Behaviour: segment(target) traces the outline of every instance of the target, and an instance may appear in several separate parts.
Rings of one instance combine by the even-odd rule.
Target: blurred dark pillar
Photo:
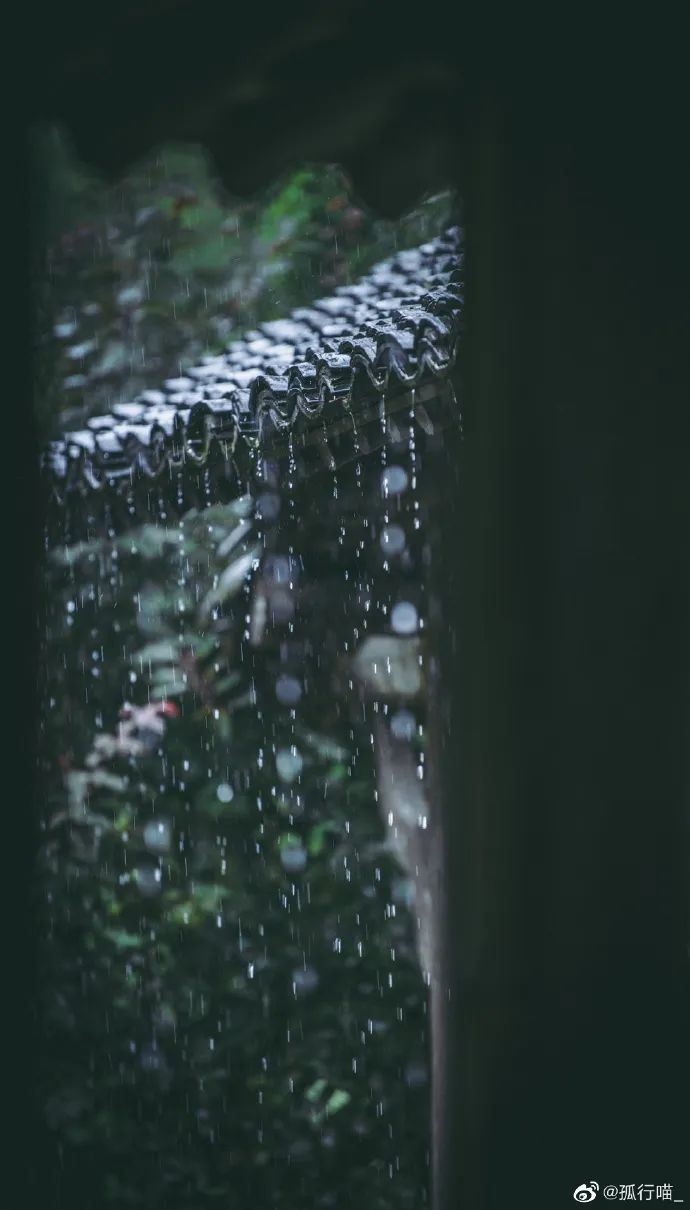
[[[451,632],[444,662],[450,720],[444,772],[448,831],[448,976],[443,1139],[437,1209],[498,1210],[513,1204],[554,1209],[571,1204],[579,1183],[676,1182],[676,1194],[690,1203],[690,1183],[682,1184],[687,1142],[686,1058],[688,941],[686,912],[690,454],[688,160],[684,125],[688,91],[673,32],[665,29],[663,59],[645,59],[622,42],[601,51],[558,43],[548,64],[521,46],[481,74],[469,66],[465,81],[467,139],[462,177],[467,233],[466,337],[461,373],[466,433],[445,529],[446,613]]]

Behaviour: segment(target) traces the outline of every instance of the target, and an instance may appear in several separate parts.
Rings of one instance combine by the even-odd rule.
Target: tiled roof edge
[[[462,310],[461,233],[454,228],[420,248],[403,251],[378,264],[355,285],[341,287],[331,296],[294,311],[287,320],[269,322],[229,345],[224,355],[205,359],[180,379],[166,381],[161,392],[146,392],[131,404],[115,406],[111,414],[91,418],[84,429],[66,433],[45,450],[42,468],[58,498],[131,483],[134,474],[153,480],[185,463],[204,465],[214,447],[231,456],[240,443],[266,448],[277,433],[294,432],[357,408],[359,402],[445,375],[456,361]]]

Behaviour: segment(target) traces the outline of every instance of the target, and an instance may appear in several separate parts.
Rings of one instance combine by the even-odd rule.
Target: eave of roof
[[[357,283],[338,288],[333,295],[293,311],[285,320],[267,322],[230,344],[223,355],[206,357],[182,377],[165,381],[160,391],[147,391],[129,403],[116,405],[110,414],[92,417],[83,429],[66,433],[46,449],[42,465],[58,497],[130,483],[134,473],[153,479],[186,461],[202,465],[216,443],[233,453],[240,441],[252,448],[270,448],[273,438],[326,423],[385,393],[418,386],[423,381],[446,374],[454,362],[459,338],[462,305],[461,232],[455,227],[420,247],[402,251],[377,265]]]

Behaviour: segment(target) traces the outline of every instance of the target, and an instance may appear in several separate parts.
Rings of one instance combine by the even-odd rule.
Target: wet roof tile
[[[167,460],[188,453],[195,463],[205,458],[211,431],[225,441],[232,435],[252,441],[274,432],[277,415],[285,429],[313,424],[325,407],[351,405],[355,381],[361,376],[370,397],[397,384],[405,388],[448,371],[454,361],[459,337],[462,301],[461,232],[455,227],[417,248],[400,251],[378,264],[359,282],[338,287],[332,295],[295,310],[283,320],[268,321],[229,345],[222,355],[206,355],[183,375],[165,380],[159,390],[144,391],[133,402],[115,405],[109,415],[91,417],[83,431],[66,433],[44,451],[43,466],[60,496],[73,489],[83,491],[136,470],[152,477],[163,471]]]

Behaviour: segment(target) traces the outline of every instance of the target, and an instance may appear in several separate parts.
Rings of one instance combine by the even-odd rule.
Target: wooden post
[[[625,55],[599,67],[585,56],[576,76],[555,55],[549,70],[522,56],[500,62],[494,77],[467,74],[466,151],[462,184],[466,214],[466,335],[461,371],[466,433],[449,489],[443,558],[448,639],[443,666],[450,718],[442,760],[447,834],[445,980],[451,996],[440,1002],[436,1043],[445,1073],[433,1124],[441,1139],[435,1210],[569,1206],[580,1183],[676,1182],[677,1196],[690,1200],[680,1165],[687,1149],[687,1109],[681,1109],[688,957],[685,882],[690,601],[688,327],[688,159],[680,135],[682,88],[674,65],[645,92]]]

